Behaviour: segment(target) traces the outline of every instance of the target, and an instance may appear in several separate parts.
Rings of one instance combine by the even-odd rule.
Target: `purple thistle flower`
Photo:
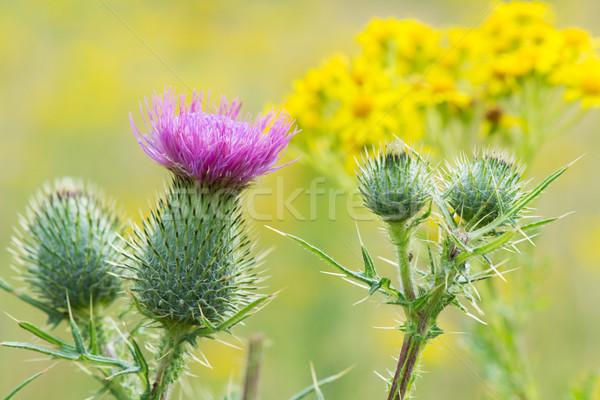
[[[237,99],[228,104],[223,95],[219,104],[210,111],[208,97],[194,91],[190,103],[186,104],[186,93],[178,95],[169,87],[163,94],[153,94],[151,108],[145,98],[147,118],[140,102],[140,108],[149,134],[142,134],[137,128],[130,113],[131,127],[145,153],[154,160],[178,175],[193,179],[208,187],[241,189],[249,185],[256,177],[273,172],[288,164],[274,166],[280,159],[290,140],[299,130],[290,131],[293,121],[285,111],[273,112],[257,117],[253,122],[249,114],[243,121],[238,118],[241,104]]]

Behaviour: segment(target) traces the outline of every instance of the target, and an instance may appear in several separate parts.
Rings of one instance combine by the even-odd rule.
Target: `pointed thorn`
[[[574,164],[577,162],[587,154],[588,153],[585,153],[583,154],[565,166],[565,168],[569,168]]]
[[[358,237],[360,246],[363,247],[364,247],[364,244],[361,237],[358,226],[357,220],[355,218],[355,224]]]
[[[14,317],[7,312],[5,311],[3,311],[6,315],[14,321],[18,323],[19,323],[23,322],[19,320]]]
[[[347,276],[345,274],[337,273],[326,271],[318,271],[321,273],[328,275],[340,277],[343,277]]]
[[[370,297],[368,296],[365,297],[352,304],[352,306],[355,306],[362,303],[368,299]]]
[[[397,266],[397,264],[391,260],[388,259],[380,256],[378,256],[378,260],[379,259],[394,266]]]
[[[467,312],[466,315],[472,318],[478,322],[479,322],[484,325],[488,325],[488,324],[472,314]]]
[[[267,228],[283,236],[288,236],[287,234],[280,231],[270,226],[266,225],[263,225]]]

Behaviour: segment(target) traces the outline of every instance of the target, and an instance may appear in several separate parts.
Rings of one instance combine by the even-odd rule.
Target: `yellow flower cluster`
[[[508,141],[526,160],[552,132],[564,115],[544,115],[570,103],[581,109],[600,105],[600,58],[596,55],[592,40],[586,32],[577,28],[557,29],[554,24],[554,15],[547,3],[515,1],[498,5],[486,21],[473,28],[455,27],[439,30],[415,20],[375,19],[356,37],[362,52],[352,57],[338,54],[318,68],[309,71],[303,79],[295,82],[293,93],[288,96],[285,107],[297,120],[304,132],[297,139],[304,154],[314,158],[314,165],[333,175],[353,170],[355,157],[367,148],[397,136],[407,142],[421,141],[447,156],[475,141]]]

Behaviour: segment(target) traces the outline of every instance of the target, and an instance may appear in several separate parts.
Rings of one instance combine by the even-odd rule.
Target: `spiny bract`
[[[23,275],[41,301],[60,311],[66,316],[70,305],[75,315],[89,313],[90,305],[108,305],[115,299],[120,288],[120,280],[111,273],[114,269],[112,264],[119,257],[115,247],[119,240],[119,222],[114,212],[95,192],[92,188],[70,178],[64,178],[55,182],[54,186],[47,186],[32,199],[25,216],[21,218],[21,229],[13,239],[13,253],[18,264],[22,265]]]
[[[143,311],[150,317],[166,325],[178,325],[184,327],[203,325],[202,316],[215,326],[246,305],[253,296],[251,292],[256,278],[250,272],[256,261],[250,254],[249,240],[243,232],[244,221],[240,214],[238,191],[212,191],[187,178],[174,177],[172,184],[144,224],[143,228],[135,231],[129,247],[124,253],[129,260],[126,267],[132,272],[129,277],[133,282],[132,289]]]
[[[433,182],[431,175],[428,171],[428,163],[411,150],[399,150],[390,145],[386,152],[378,154],[373,157],[367,157],[365,163],[361,167],[358,175],[359,181],[359,188],[363,196],[366,207],[386,221],[393,222],[404,222],[417,214],[428,202],[431,198],[431,193]]]
[[[463,220],[468,231],[486,225],[495,219],[503,212],[511,208],[521,195],[522,186],[521,177],[521,169],[515,162],[514,158],[499,150],[486,150],[480,157],[474,156],[470,161],[463,157],[459,160],[456,167],[450,170],[450,182],[444,195],[450,208]]]

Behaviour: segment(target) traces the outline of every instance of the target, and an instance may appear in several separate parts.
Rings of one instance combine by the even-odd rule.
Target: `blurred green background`
[[[276,1],[272,0],[204,2],[57,0],[51,2],[3,0],[0,4],[0,220],[0,275],[14,283],[8,246],[17,217],[40,184],[66,174],[96,182],[115,198],[126,216],[136,220],[161,189],[168,174],[142,154],[129,127],[128,114],[131,110],[138,119],[138,101],[169,85],[211,90],[213,94],[239,95],[244,103],[243,112],[256,113],[283,100],[293,81],[335,51],[356,52],[354,37],[372,17],[415,17],[434,25],[471,25],[489,9],[489,3],[476,0],[384,1]],[[310,361],[321,378],[355,364],[355,368],[344,378],[324,389],[326,399],[383,399],[385,384],[374,372],[387,376],[400,343],[400,332],[372,328],[395,325],[399,316],[373,299],[353,306],[365,293],[337,278],[320,274],[325,265],[289,241],[264,228],[265,224],[310,240],[349,267],[359,264],[355,223],[346,213],[346,198],[338,196],[332,216],[328,197],[317,199],[316,218],[310,219],[310,197],[302,193],[292,204],[305,220],[286,210],[277,216],[277,205],[299,188],[309,186],[314,173],[300,161],[260,181],[254,190],[271,189],[273,194],[254,197],[253,209],[272,218],[254,222],[263,249],[275,246],[265,262],[268,291],[284,289],[274,302],[234,332],[240,338],[220,337],[242,348],[238,350],[217,342],[207,342],[201,347],[214,369],[193,363],[183,392],[191,398],[218,398],[230,381],[240,381],[245,355],[245,337],[260,330],[268,338],[262,384],[263,399],[284,399],[310,383]],[[546,145],[532,170],[538,178],[583,154],[588,154],[541,199],[539,214],[549,216],[575,210],[574,214],[548,228],[537,249],[553,263],[542,287],[543,305],[531,320],[526,342],[533,356],[534,372],[543,385],[543,398],[553,399],[587,368],[600,367],[600,262],[600,212],[598,111],[592,111],[576,129]],[[426,350],[424,375],[418,383],[419,398],[472,399],[491,395],[478,376],[478,366],[469,358],[459,334],[447,334]],[[19,399],[83,399],[93,394],[98,385],[75,366],[62,361],[20,394]],[[6,395],[16,384],[50,364],[36,355],[0,347],[0,395]],[[596,0],[554,1],[559,27],[577,25],[600,37],[597,17],[600,7]],[[392,249],[385,244],[377,222],[359,222],[362,238],[373,253],[393,258]],[[3,292],[0,296],[0,309],[19,318],[42,325],[43,315]],[[7,315],[0,314],[0,340],[30,340]],[[442,329],[459,332],[467,317],[451,311],[442,316]],[[334,183],[325,182],[322,187],[335,189]]]

